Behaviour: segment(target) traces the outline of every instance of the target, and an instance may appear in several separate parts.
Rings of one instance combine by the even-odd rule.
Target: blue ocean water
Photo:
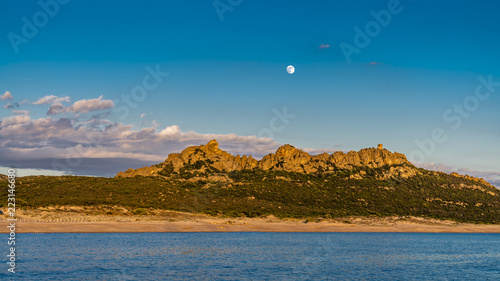
[[[18,234],[17,242],[18,260],[15,274],[8,273],[5,262],[0,278],[4,280],[451,280],[500,280],[500,234],[434,234],[412,233],[245,233],[109,233],[75,234],[64,233],[44,234]]]

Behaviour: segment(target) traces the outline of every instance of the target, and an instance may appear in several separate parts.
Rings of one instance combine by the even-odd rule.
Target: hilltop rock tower
[[[383,144],[378,144],[378,149],[383,149]]]

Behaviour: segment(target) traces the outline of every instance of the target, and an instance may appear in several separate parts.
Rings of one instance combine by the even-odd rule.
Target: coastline
[[[189,221],[166,222],[152,221],[139,221],[135,222],[115,221],[103,221],[99,222],[16,222],[16,233],[135,233],[158,232],[372,232],[427,233],[500,233],[500,225],[452,224],[454,225],[418,223],[404,223],[375,225],[363,224],[355,224],[328,222],[311,223],[297,222],[272,222],[258,221],[237,223]],[[0,224],[1,229],[0,233],[8,233],[7,223],[3,221]]]
[[[402,217],[397,216],[385,217],[348,217],[327,219],[323,218],[296,219],[290,218],[281,219],[271,215],[251,218],[245,217],[233,217],[211,216],[206,214],[161,210],[148,210],[147,214],[138,215],[124,209],[101,206],[95,207],[58,206],[33,209],[19,209],[16,213],[16,233],[134,233],[157,232],[366,232],[437,233],[500,233],[500,224],[487,224],[459,223],[454,221],[410,216]],[[8,233],[9,217],[5,215],[0,218],[0,233]],[[112,209],[115,214],[109,214]]]

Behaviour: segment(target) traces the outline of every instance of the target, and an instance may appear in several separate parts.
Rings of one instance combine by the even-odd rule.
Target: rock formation
[[[332,154],[324,153],[313,156],[288,144],[279,147],[276,152],[266,155],[259,161],[250,156],[234,156],[220,149],[216,140],[212,140],[205,145],[192,146],[185,149],[180,153],[171,153],[163,163],[149,167],[140,168],[136,170],[131,169],[118,173],[116,177],[132,177],[137,175],[146,176],[169,176],[162,171],[179,173],[183,168],[202,172],[211,171],[229,172],[237,170],[258,168],[264,170],[281,170],[300,173],[333,172],[340,169],[354,169],[358,167],[379,168],[385,166],[390,167],[383,177],[399,176],[408,177],[417,174],[418,170],[409,162],[404,155],[397,152],[393,153],[380,147],[363,149],[357,152],[353,151],[345,153],[339,151]],[[361,173],[357,178],[362,178]]]
[[[338,151],[331,154],[325,153],[313,156],[288,144],[279,147],[276,152],[264,156],[261,160],[257,160],[250,156],[234,156],[220,149],[217,140],[212,140],[205,145],[187,147],[183,152],[170,154],[164,162],[153,166],[136,169],[130,169],[118,173],[115,177],[154,176],[169,177],[186,173],[191,173],[186,178],[192,181],[203,179],[211,181],[231,181],[225,173],[249,169],[296,172],[309,174],[314,173],[334,173],[340,171],[351,171],[345,179],[360,179],[371,177],[379,180],[404,179],[423,173],[407,160],[405,155],[384,149],[380,143],[377,148],[366,148],[359,151],[350,151],[346,153]],[[453,172],[451,175],[489,185],[484,179],[472,177],[467,175],[463,176]],[[374,169],[379,169],[376,174],[367,174]]]
[[[452,172],[451,175],[456,177],[463,178],[470,180],[471,180],[485,184],[490,185],[487,181],[481,178],[478,178],[467,175],[461,175],[455,172]]]
[[[192,146],[185,149],[180,153],[171,153],[163,163],[137,169],[130,169],[118,173],[115,177],[156,176],[169,177],[173,175],[187,172],[192,174],[191,180],[197,180],[201,179],[221,181],[230,181],[224,173],[249,169],[255,169],[304,173],[308,174],[315,173],[334,173],[340,170],[349,170],[354,171],[346,178],[353,179],[361,179],[371,176],[380,180],[387,180],[395,178],[405,179],[422,173],[421,171],[408,161],[405,155],[385,149],[379,144],[377,148],[366,148],[359,151],[350,151],[346,153],[338,151],[331,154],[325,153],[313,156],[288,144],[279,147],[276,152],[264,156],[261,160],[257,160],[250,156],[234,156],[220,149],[217,140],[212,140],[205,145]],[[490,185],[483,179],[455,173],[450,174],[454,176]],[[367,169],[376,169],[382,168],[377,174],[367,175]]]

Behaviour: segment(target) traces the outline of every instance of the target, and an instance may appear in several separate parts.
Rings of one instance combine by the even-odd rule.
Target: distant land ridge
[[[93,214],[108,215],[156,215],[174,211],[222,217],[265,217],[272,216],[282,219],[304,219],[319,222],[325,219],[359,217],[395,217],[399,220],[406,220],[408,216],[462,222],[500,224],[500,190],[481,179],[427,170],[412,165],[403,154],[388,151],[382,147],[361,149],[360,151],[325,153],[313,156],[290,145],[283,145],[274,153],[266,155],[259,161],[250,156],[234,156],[220,149],[217,141],[213,140],[204,145],[188,147],[180,153],[171,153],[164,162],[152,166],[121,172],[112,178],[75,176],[30,176],[16,178],[16,205],[30,212],[40,211],[47,215],[57,207],[59,211],[77,208],[86,217]],[[7,176],[0,176],[0,198],[0,207],[7,207],[8,189]]]
[[[418,168],[409,162],[404,154],[389,151],[379,144],[377,148],[366,148],[359,151],[350,151],[346,153],[338,151],[331,154],[323,153],[313,156],[289,144],[279,147],[276,152],[264,156],[261,160],[257,160],[251,156],[234,156],[220,149],[218,143],[215,139],[210,141],[206,145],[192,146],[188,147],[180,153],[171,153],[163,163],[151,166],[119,172],[115,177],[154,176],[168,177],[185,171],[204,173],[230,172],[235,171],[258,169],[262,170],[295,172],[308,174],[319,173],[334,173],[339,170],[351,170],[362,167],[359,173],[351,174],[350,179],[361,179],[366,176],[365,168],[386,168],[383,173],[376,175],[376,179],[383,180],[394,178],[408,178],[421,173]],[[462,176],[452,172],[452,176],[462,177],[489,185],[484,179],[467,176]]]

